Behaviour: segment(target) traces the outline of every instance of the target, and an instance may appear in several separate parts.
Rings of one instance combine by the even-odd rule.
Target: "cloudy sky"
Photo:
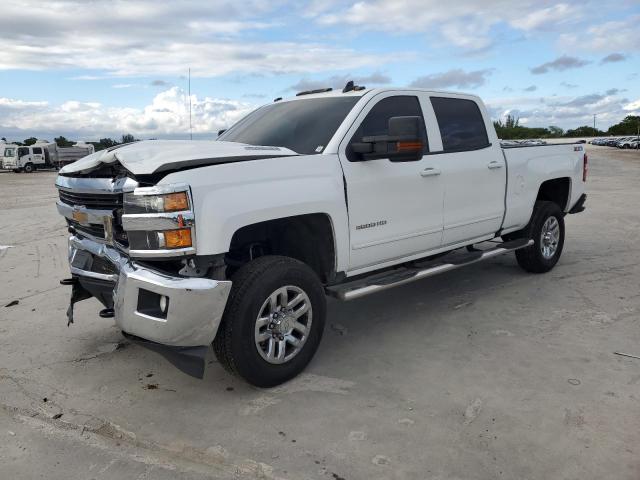
[[[597,127],[604,128],[630,114],[640,114],[640,0],[589,0],[560,2],[539,0],[366,0],[355,2],[336,0],[287,1],[283,0],[229,0],[160,2],[155,0],[28,1],[4,0],[0,12],[0,136],[19,140],[32,135],[45,139],[60,134],[85,141],[130,132],[142,138],[184,138],[188,133],[187,71],[190,67],[194,134],[200,138],[212,138],[218,129],[227,127],[256,106],[303,89],[324,86],[342,87],[349,78],[367,86],[412,86],[477,93],[486,101],[495,119],[514,112],[524,125],[572,127],[593,123],[593,114],[597,114]]]

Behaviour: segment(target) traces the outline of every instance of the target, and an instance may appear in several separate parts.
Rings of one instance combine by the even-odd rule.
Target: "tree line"
[[[632,135],[638,134],[640,127],[640,116],[635,116],[631,115],[626,117],[620,122],[612,126],[606,131],[601,130],[585,125],[574,129],[564,130],[558,126],[540,127],[526,127],[519,124],[519,119],[511,115],[507,115],[504,121],[498,120],[493,122],[498,138],[507,140],[514,139],[552,138],[567,137],[598,137],[609,136]]]
[[[85,142],[93,145],[96,151],[105,149],[122,144],[135,142],[140,140],[129,134],[124,134],[119,141],[111,138],[103,138],[96,142]],[[63,136],[53,138],[58,147],[68,147],[72,146],[77,142],[69,140]],[[34,137],[29,137],[21,142],[19,141],[14,141],[10,143],[22,146],[29,146],[35,144],[38,139]],[[6,138],[2,137],[2,141],[8,142]]]

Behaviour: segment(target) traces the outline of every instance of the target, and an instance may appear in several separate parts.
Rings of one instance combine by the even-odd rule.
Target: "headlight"
[[[163,213],[167,212],[186,211],[190,208],[188,195],[186,191],[163,194],[139,194],[137,191],[133,193],[125,193],[123,201],[125,214]]]
[[[141,187],[124,194],[123,203],[122,227],[127,234],[129,242],[129,254],[133,257],[163,257],[195,254],[195,219],[189,186],[184,184],[170,184],[151,187]]]

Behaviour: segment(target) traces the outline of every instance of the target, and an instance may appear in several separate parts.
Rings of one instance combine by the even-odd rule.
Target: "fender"
[[[228,252],[233,234],[240,228],[260,222],[307,214],[321,213],[327,215],[331,222],[334,234],[337,272],[347,270],[349,257],[348,218],[344,194],[343,178],[337,154],[322,154],[290,157],[284,157],[207,166],[173,173],[163,178],[160,184],[177,183],[188,183],[192,191],[196,221],[196,244],[198,255],[213,255]]]

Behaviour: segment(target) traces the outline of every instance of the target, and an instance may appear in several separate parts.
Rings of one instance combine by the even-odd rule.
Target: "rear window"
[[[42,154],[42,148],[40,147],[33,147],[33,154]]]
[[[442,139],[444,151],[457,151],[474,150],[487,147],[489,142],[484,120],[478,106],[474,101],[465,99],[438,97],[432,97],[431,100],[439,127]]]

